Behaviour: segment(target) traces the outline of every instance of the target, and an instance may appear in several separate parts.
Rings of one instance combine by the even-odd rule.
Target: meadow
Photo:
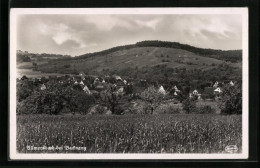
[[[17,115],[17,151],[21,153],[77,153],[166,153],[225,153],[225,147],[228,145],[236,145],[238,148],[238,152],[242,152],[242,115],[236,115],[200,114],[163,114],[159,115],[59,115],[55,116],[45,115]],[[54,147],[54,150],[27,150],[27,146],[40,147]],[[81,148],[85,150],[64,150],[65,146]]]

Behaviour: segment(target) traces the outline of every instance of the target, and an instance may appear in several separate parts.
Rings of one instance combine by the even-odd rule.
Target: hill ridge
[[[242,50],[222,50],[218,49],[200,48],[196,47],[186,44],[182,44],[178,42],[161,41],[157,40],[147,40],[145,41],[141,41],[134,44],[125,45],[121,46],[114,47],[104,50],[97,52],[89,53],[81,55],[71,58],[72,59],[83,59],[96,56],[101,56],[115,52],[121,50],[130,49],[138,47],[158,47],[169,48],[180,49],[188,51],[201,56],[204,56],[221,60],[233,62],[237,62],[242,61]]]

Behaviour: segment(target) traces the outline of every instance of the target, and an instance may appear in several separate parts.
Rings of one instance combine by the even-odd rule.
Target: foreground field
[[[225,153],[225,147],[228,145],[236,145],[238,148],[238,152],[241,152],[242,140],[242,119],[241,115],[224,116],[222,115],[204,115],[194,114],[187,115],[183,114],[169,115],[149,115],[99,116],[93,116],[89,115],[85,116],[77,115],[52,116],[42,115],[26,115],[17,117],[17,150],[22,153],[41,153],[45,152],[52,153],[127,153]]]

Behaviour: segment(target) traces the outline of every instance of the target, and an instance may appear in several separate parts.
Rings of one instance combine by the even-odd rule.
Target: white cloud
[[[143,26],[148,27],[154,29],[155,29],[157,25],[160,21],[160,19],[155,19],[151,20],[145,21],[138,20],[134,21],[140,26]]]
[[[108,15],[94,15],[90,16],[87,16],[85,19],[86,22],[95,24],[99,30],[107,31],[110,30],[116,26],[118,26],[130,29],[133,28],[135,28],[130,23],[124,20],[117,17],[115,17]]]

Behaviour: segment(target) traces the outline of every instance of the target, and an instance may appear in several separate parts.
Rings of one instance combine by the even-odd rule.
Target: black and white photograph
[[[95,8],[37,9],[13,8],[10,12],[10,106],[9,118],[10,134],[9,140],[10,160],[16,160],[92,159],[248,159],[248,8]]]

